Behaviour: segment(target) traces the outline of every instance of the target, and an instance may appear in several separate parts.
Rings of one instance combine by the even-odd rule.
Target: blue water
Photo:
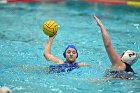
[[[102,4],[81,2],[73,1],[69,1],[54,3],[18,3],[4,4],[0,4],[0,86],[7,86],[15,93],[94,93],[140,93],[140,80],[119,80],[103,81],[99,79],[103,77],[105,70],[110,68],[111,64],[109,60],[103,45],[101,34],[99,28],[92,17],[94,15],[98,16],[104,24],[110,36],[112,43],[118,54],[127,49],[132,49],[140,53],[140,36],[140,7],[129,6],[123,5],[106,5]],[[47,41],[48,37],[43,33],[42,28],[42,24],[48,19],[52,19],[56,21],[60,25],[59,30],[57,35],[53,43],[52,48],[52,54],[64,60],[62,54],[65,48],[69,44],[73,44],[77,47],[79,54],[77,61],[80,62],[80,61],[89,63],[94,65],[91,67],[86,67],[80,68],[75,70],[70,73],[54,74],[47,74],[44,68],[55,63],[45,60],[43,54],[45,45]],[[139,61],[132,66],[138,76],[140,76],[140,70],[139,65],[140,59],[137,60]]]

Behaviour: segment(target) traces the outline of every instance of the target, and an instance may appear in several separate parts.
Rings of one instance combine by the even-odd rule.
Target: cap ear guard
[[[137,60],[138,59],[138,55],[135,51],[131,50],[128,50],[124,51],[122,56],[121,59],[122,61],[130,65],[134,64]]]
[[[64,58],[66,58],[66,52],[63,53]]]

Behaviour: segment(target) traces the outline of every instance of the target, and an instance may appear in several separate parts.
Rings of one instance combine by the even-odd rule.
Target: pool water
[[[109,60],[106,52],[104,48],[100,30],[92,16],[95,15],[101,19],[107,30],[110,36],[112,43],[118,54],[127,49],[132,49],[140,53],[140,36],[140,7],[136,7],[123,5],[109,5],[105,4],[89,3],[76,1],[72,1],[68,0],[69,1],[53,3],[49,2],[35,3],[18,3],[0,4],[0,68],[0,86],[7,86],[15,93],[94,93],[140,93],[140,80],[136,79],[132,80],[115,80],[103,81],[99,79],[103,77],[105,71],[110,68],[111,64]],[[53,43],[52,48],[52,54],[64,60],[62,54],[65,48],[69,44],[73,44],[77,47],[79,54],[77,62],[86,62],[94,65],[91,67],[85,67],[76,69],[69,73],[53,74],[48,74],[44,68],[47,66],[52,65],[55,63],[46,60],[43,55],[45,45],[49,37],[45,35],[42,30],[42,25],[47,19],[52,19],[56,21],[59,25],[59,30],[57,35]],[[139,61],[132,66],[138,76],[140,76],[140,72],[139,63],[140,59],[137,60]]]

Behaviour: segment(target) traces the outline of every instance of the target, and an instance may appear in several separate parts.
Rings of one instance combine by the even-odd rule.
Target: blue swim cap
[[[66,51],[68,48],[72,48],[76,50],[77,55],[76,58],[78,58],[78,53],[76,47],[73,45],[68,45],[65,50],[63,54],[63,55],[66,59]]]

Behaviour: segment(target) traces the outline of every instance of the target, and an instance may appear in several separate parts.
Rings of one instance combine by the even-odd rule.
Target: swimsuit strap
[[[64,64],[65,64],[72,67],[79,67],[77,62],[73,63],[65,61],[64,60]]]

